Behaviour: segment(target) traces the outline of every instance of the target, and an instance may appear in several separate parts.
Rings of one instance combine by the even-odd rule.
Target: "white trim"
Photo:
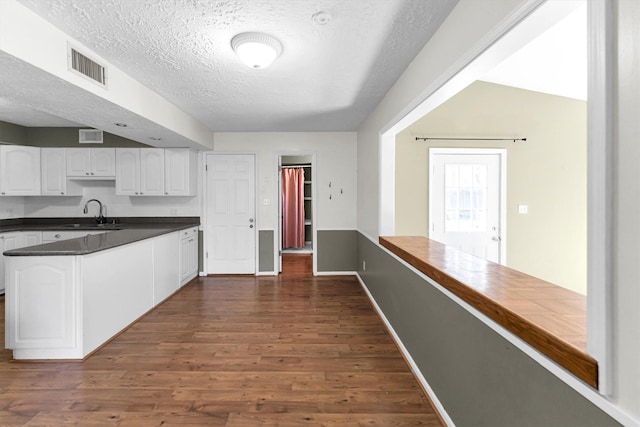
[[[317,276],[336,276],[353,275],[357,275],[357,271],[319,271],[314,274]]]
[[[357,228],[355,227],[342,227],[330,228],[326,228],[322,227],[324,228],[318,228],[317,231],[357,231]]]
[[[275,271],[266,271],[260,272],[259,270],[256,274],[256,276],[278,276],[278,273]]]
[[[428,283],[440,291],[490,328],[526,354],[574,390],[624,426],[640,426],[640,421],[635,419],[598,392],[581,381],[547,357],[479,311],[424,274],[390,251],[364,232],[358,231],[387,254],[391,256]]]
[[[507,192],[507,148],[461,148],[453,147],[451,148],[433,147],[428,148],[429,160],[429,199],[428,206],[429,224],[428,231],[430,239],[433,228],[433,219],[434,215],[432,211],[431,195],[433,194],[433,182],[431,174],[432,173],[433,157],[437,155],[457,154],[468,155],[499,155],[499,171],[500,175],[499,180],[499,229],[500,243],[499,264],[506,265],[507,259],[507,250],[506,246],[507,240],[507,202],[506,198]]]
[[[361,286],[368,297],[375,310],[382,320],[397,346],[410,366],[412,372],[428,395],[435,408],[438,412],[440,416],[447,426],[454,427],[455,425],[442,404],[408,351],[390,323],[384,313],[375,300],[359,274],[356,274],[358,280]]]
[[[612,202],[613,193],[613,106],[612,69],[614,61],[613,42],[613,21],[612,2],[605,0],[590,0],[588,4],[588,44],[589,48],[588,73],[587,133],[588,137],[587,152],[588,157],[587,186],[588,190],[587,211],[587,352],[598,361],[600,393],[609,396],[613,393],[613,351],[612,347],[613,331],[613,263],[612,259],[613,223]]]

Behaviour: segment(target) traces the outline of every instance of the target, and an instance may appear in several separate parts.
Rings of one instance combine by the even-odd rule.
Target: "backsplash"
[[[155,216],[159,217],[172,216],[201,216],[201,196],[186,197],[182,196],[134,197],[116,195],[114,181],[83,181],[82,196],[72,197],[50,197],[42,196],[14,198],[23,200],[23,208],[20,215],[13,216],[36,217],[84,217],[83,210],[86,201],[92,198],[99,199],[106,208],[106,216]],[[90,206],[86,216],[96,216],[97,207]],[[3,204],[1,210],[6,211]],[[16,214],[19,209],[15,208]]]
[[[2,197],[0,200],[0,219],[19,218],[24,216],[24,197]]]

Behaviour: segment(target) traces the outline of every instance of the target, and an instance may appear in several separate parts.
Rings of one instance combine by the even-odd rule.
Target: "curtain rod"
[[[514,141],[512,142],[521,141],[526,142],[527,138],[458,138],[436,137],[416,137],[416,141],[422,140],[426,141],[429,140],[445,140],[468,141]]]
[[[292,168],[307,167],[311,167],[311,163],[306,164],[290,165],[281,165],[281,168]]]

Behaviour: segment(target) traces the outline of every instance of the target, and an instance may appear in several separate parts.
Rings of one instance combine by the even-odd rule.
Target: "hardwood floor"
[[[196,279],[83,362],[10,362],[11,351],[0,352],[0,424],[17,426],[104,425],[165,426],[289,426],[312,425],[341,426],[438,426],[442,425],[354,276],[314,277],[292,270],[291,274],[278,277],[212,277]],[[4,327],[4,297],[0,297],[2,321]]]

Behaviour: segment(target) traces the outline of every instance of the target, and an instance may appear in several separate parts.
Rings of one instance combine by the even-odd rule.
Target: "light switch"
[[[263,205],[266,206],[270,206],[270,199],[266,198],[263,201]]]
[[[528,205],[524,204],[519,204],[518,207],[518,213],[521,214],[527,214],[528,212]]]

